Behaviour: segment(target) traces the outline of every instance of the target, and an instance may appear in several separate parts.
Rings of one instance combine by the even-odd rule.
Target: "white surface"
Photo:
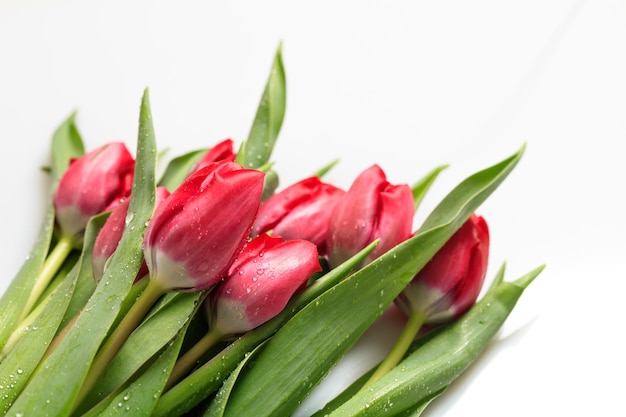
[[[545,262],[548,268],[532,285],[484,356],[425,414],[431,416],[615,415],[621,409],[624,372],[623,312],[624,272],[624,169],[622,147],[626,132],[626,3],[620,1],[428,2],[319,2],[298,5],[286,1],[218,3],[146,1],[120,2],[0,0],[0,170],[3,180],[0,290],[4,290],[31,248],[41,223],[46,182],[38,168],[47,163],[50,136],[59,123],[76,108],[79,128],[89,149],[110,140],[124,140],[134,149],[140,100],[144,87],[149,86],[158,143],[174,155],[231,137],[238,142],[246,137],[278,42],[282,40],[288,83],[287,116],[273,156],[284,185],[302,178],[338,156],[342,162],[327,178],[344,187],[368,165],[378,161],[392,182],[412,182],[438,164],[449,163],[417,216],[415,226],[448,190],[468,175],[508,156],[526,142],[528,148],[519,166],[480,210],[492,227],[491,275],[506,260],[510,280]],[[302,416],[313,410],[356,369],[366,368],[363,358],[383,355],[380,343],[359,343],[360,354],[352,354],[299,411]]]

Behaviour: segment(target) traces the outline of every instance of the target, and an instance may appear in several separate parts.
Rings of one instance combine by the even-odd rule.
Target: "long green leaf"
[[[255,409],[255,417],[283,415],[291,414],[312,389],[393,301],[415,275],[508,175],[521,157],[523,149],[500,163],[477,173],[465,180],[452,191],[426,220],[419,233],[383,255],[310,303],[297,314],[274,335],[232,392],[225,416],[244,416],[251,409]]]
[[[27,259],[10,284],[0,300],[0,332],[0,351],[4,347],[7,341],[18,324],[19,318],[29,297],[31,289],[35,282],[45,260],[49,249],[54,229],[54,209],[50,203],[47,211],[41,231],[37,240]]]
[[[190,410],[217,390],[228,376],[249,353],[259,345],[269,338],[292,316],[304,306],[311,302],[318,296],[327,291],[343,279],[372,252],[379,242],[375,242],[316,281],[292,301],[286,307],[281,313],[269,321],[242,336],[190,375],[173,387],[163,395],[154,411],[154,417],[169,417],[178,416]]]
[[[96,235],[101,226],[97,219],[93,219],[88,224],[86,229],[82,256],[74,265],[67,275],[59,274],[55,280],[62,280],[57,289],[47,298],[43,307],[33,322],[28,325],[28,329],[20,338],[9,354],[0,364],[0,391],[0,412],[5,413],[26,384],[41,359],[50,345],[64,316],[75,287],[80,275],[85,274],[86,270],[91,271],[90,256],[86,261],[85,256],[91,253]]]
[[[82,313],[58,346],[36,371],[22,393],[9,410],[9,415],[23,415],[27,411],[33,415],[58,417],[68,415],[91,363],[103,339],[117,316],[121,304],[129,290],[142,261],[141,245],[146,224],[152,214],[155,195],[155,182],[156,148],[148,97],[147,89],[143,97],[141,109],[136,158],[136,167],[129,210],[128,223],[118,247],[103,277]],[[53,384],[49,381],[63,381],[63,384]]]
[[[47,209],[38,238],[25,262],[12,281],[0,300],[0,345],[0,351],[15,328],[32,288],[43,265],[49,250],[54,230],[54,209],[52,205],[52,189],[47,204]],[[70,158],[79,156],[84,152],[82,140],[74,122],[75,115],[71,114],[55,131],[52,138],[52,150],[51,154],[53,179],[53,186],[67,168]]]
[[[437,167],[432,170],[419,180],[411,187],[414,201],[414,209],[417,210],[423,199],[433,183],[438,176],[443,170],[447,168],[447,165],[444,165]]]
[[[275,55],[268,80],[263,93],[247,140],[243,144],[237,156],[237,162],[248,168],[258,168],[266,164],[269,160],[282,125],[284,119],[286,104],[286,88],[285,73],[282,58],[282,48],[280,44]]]
[[[201,417],[223,417],[223,415],[230,393],[235,385],[241,371],[250,359],[262,348],[263,344],[260,344],[238,364],[237,368],[231,373],[215,396],[215,398],[209,403]]]
[[[137,378],[126,387],[122,389],[108,402],[108,407],[96,407],[97,413],[89,412],[87,416],[96,415],[100,417],[132,414],[134,416],[150,416],[167,381],[169,374],[175,363],[180,351],[186,331],[190,322],[186,320],[175,336],[162,348],[161,352],[153,362],[147,365],[145,370],[138,372]]]
[[[185,179],[189,174],[195,165],[198,163],[208,150],[209,149],[199,149],[179,156],[171,160],[168,164],[161,178],[158,183],[159,186],[164,186],[170,191],[175,190]]]
[[[75,119],[76,113],[74,112],[59,126],[53,135],[52,140],[52,172],[55,183],[68,168],[72,159],[77,158],[83,155],[85,151],[83,142],[81,136],[75,123]]]
[[[417,349],[388,373],[354,396],[333,412],[323,412],[330,417],[339,417],[352,416],[391,417],[410,409],[425,407],[432,397],[444,389],[468,368],[483,351],[509,315],[526,288],[544,268],[540,267],[513,282],[500,282],[489,290],[481,300],[477,303],[460,319],[446,328]]]
[[[106,212],[94,216],[90,219],[86,233],[85,241],[81,255],[81,263],[87,267],[82,268],[80,274],[78,275],[75,287],[60,326],[62,328],[66,326],[70,321],[74,319],[87,302],[96,288],[92,266],[93,244],[97,235],[109,216],[111,212]],[[93,241],[87,239],[87,232],[91,238],[93,235]]]
[[[12,349],[0,364],[0,413],[5,413],[20,393],[46,351],[58,328],[68,296],[71,292],[75,281],[72,276],[62,276],[63,280],[61,284],[51,295],[47,300],[45,306],[39,313],[35,321],[24,329],[23,333]],[[75,276],[75,269],[70,273]]]
[[[146,363],[181,331],[181,327],[187,323],[195,312],[203,295],[201,292],[194,293],[178,293],[169,298],[168,302],[161,306],[158,311],[148,317],[144,321],[131,335],[110,363],[90,394],[86,398],[81,407],[87,409],[121,386],[128,380]]]

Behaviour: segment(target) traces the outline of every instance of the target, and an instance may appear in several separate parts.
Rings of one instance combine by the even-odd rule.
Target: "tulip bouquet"
[[[542,270],[542,266],[514,281],[505,281],[502,267],[480,299],[489,257],[488,223],[475,211],[512,171],[525,149],[468,177],[448,194],[417,229],[413,224],[415,210],[443,167],[437,167],[410,186],[389,184],[382,167],[375,165],[363,170],[346,191],[322,180],[330,165],[298,182],[279,189],[277,172],[272,169],[271,153],[279,133],[285,110],[285,75],[279,47],[249,135],[236,151],[231,139],[171,159],[157,176],[157,149],[147,89],[142,99],[136,153],[134,158],[123,143],[109,143],[86,153],[73,114],[56,130],[52,142],[50,202],[39,237],[31,253],[0,300],[0,413],[11,416],[107,416],[112,415],[289,416],[384,311],[396,307],[407,316],[405,328],[386,358],[315,414],[321,416],[417,416],[479,356],[508,316],[525,289]]]

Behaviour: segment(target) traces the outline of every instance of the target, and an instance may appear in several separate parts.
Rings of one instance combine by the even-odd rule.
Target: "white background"
[[[547,269],[533,283],[485,354],[424,415],[432,416],[620,415],[623,411],[624,341],[623,306],[625,255],[623,142],[626,138],[626,4],[622,1],[430,1],[264,2],[142,1],[0,0],[0,174],[3,178],[0,291],[6,287],[26,257],[39,231],[47,184],[40,168],[48,163],[50,134],[72,111],[78,110],[77,122],[88,149],[112,140],[123,140],[134,150],[142,89],[149,86],[157,140],[172,156],[231,137],[238,143],[246,137],[276,48],[282,40],[288,87],[287,115],[273,156],[283,185],[303,178],[337,157],[342,161],[326,179],[346,188],[359,171],[379,162],[393,183],[412,183],[436,165],[449,163],[416,217],[416,227],[434,205],[463,178],[512,154],[525,142],[528,148],[519,166],[480,209],[492,228],[491,276],[505,260],[510,280],[545,262]],[[378,324],[297,413],[304,417],[383,354],[399,325]]]

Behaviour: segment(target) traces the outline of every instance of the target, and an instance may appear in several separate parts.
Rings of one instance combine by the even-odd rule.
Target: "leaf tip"
[[[545,269],[546,265],[544,264],[534,269],[523,276],[519,278],[513,282],[515,285],[519,286],[524,289],[526,289],[543,270]]]

